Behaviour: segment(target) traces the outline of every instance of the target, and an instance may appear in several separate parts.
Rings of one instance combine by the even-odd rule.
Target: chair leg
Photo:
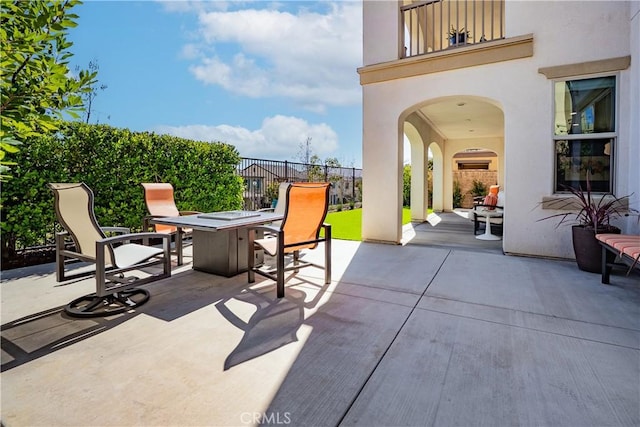
[[[297,266],[299,263],[300,251],[294,251],[293,254],[293,262],[294,266]],[[297,269],[294,269],[294,273],[299,273],[299,268],[295,268]]]
[[[280,250],[277,255],[277,271],[276,275],[277,281],[276,280],[277,290],[277,298],[283,298],[285,293],[284,286],[284,265],[285,267],[284,259],[285,257],[284,250]]]
[[[611,268],[612,268],[607,262],[607,255],[608,251],[606,247],[602,245],[601,266],[601,283],[604,284],[610,284],[610,276]]]
[[[106,291],[106,283],[105,250],[106,250],[105,246],[100,244],[100,242],[96,242],[96,258],[95,271],[96,289],[96,293],[99,297],[103,297],[107,294]]]
[[[248,244],[247,242],[248,250],[247,268],[248,276],[248,283],[255,283],[255,274],[254,270],[255,262],[255,242],[254,244],[255,238],[255,230],[249,228],[248,233]]]
[[[183,232],[182,228],[178,227],[177,226],[176,237],[176,245],[177,265],[179,266],[183,265]]]
[[[65,278],[64,273],[64,262],[65,258],[63,253],[64,249],[64,237],[58,233],[55,238],[56,242],[56,281],[59,282],[64,281]]]
[[[163,262],[164,271],[164,275],[171,276],[171,240],[171,238],[163,239],[164,263]]]
[[[327,226],[324,230],[325,236],[325,284],[331,283],[331,226]]]
[[[279,230],[277,235],[278,243],[278,247],[276,256],[277,258],[277,270],[276,274],[277,298],[283,298],[285,293],[284,284],[285,253],[284,242],[284,232],[281,230]]]

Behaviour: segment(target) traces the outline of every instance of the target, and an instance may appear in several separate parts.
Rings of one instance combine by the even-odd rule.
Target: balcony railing
[[[411,57],[504,38],[504,0],[432,0],[409,3],[401,7],[404,52],[403,57]]]

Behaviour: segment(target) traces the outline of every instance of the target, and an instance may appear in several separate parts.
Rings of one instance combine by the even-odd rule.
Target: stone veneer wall
[[[469,193],[473,187],[473,181],[476,180],[484,183],[488,193],[489,186],[497,184],[497,171],[485,170],[457,170],[453,172],[453,181],[459,181],[463,195],[462,208],[473,208],[473,195]]]

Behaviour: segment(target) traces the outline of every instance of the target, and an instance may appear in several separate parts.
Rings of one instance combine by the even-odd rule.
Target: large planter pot
[[[601,246],[595,237],[595,232],[593,228],[576,225],[572,227],[573,246],[577,264],[580,270],[601,274],[602,272],[602,253]],[[598,233],[607,233],[620,234],[621,230],[615,226],[610,226],[606,229],[599,228]],[[615,258],[615,253],[607,253],[607,262],[613,262]]]

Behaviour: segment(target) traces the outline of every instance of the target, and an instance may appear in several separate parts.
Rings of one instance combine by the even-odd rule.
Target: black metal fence
[[[254,210],[269,207],[277,197],[279,184],[283,182],[331,182],[330,199],[330,205],[339,205],[348,204],[352,206],[360,204],[362,199],[362,170],[355,168],[336,167],[280,161],[246,158],[242,158],[236,172],[244,179],[245,187],[243,196],[244,200],[244,210]],[[52,237],[57,230],[54,222],[49,230],[44,230],[39,246],[24,247],[18,244],[17,258],[29,257],[33,258],[42,256],[47,258],[41,262],[49,262],[52,248]],[[9,260],[3,259],[2,269],[13,268],[10,264]],[[33,263],[38,263],[36,259]]]
[[[337,205],[347,204],[354,205],[362,201],[362,169],[312,164],[249,158],[242,158],[238,170],[238,175],[242,177],[245,183],[244,197],[244,209],[253,210],[270,207],[277,198],[279,184],[283,182],[328,182],[332,184],[330,192],[330,205]]]

